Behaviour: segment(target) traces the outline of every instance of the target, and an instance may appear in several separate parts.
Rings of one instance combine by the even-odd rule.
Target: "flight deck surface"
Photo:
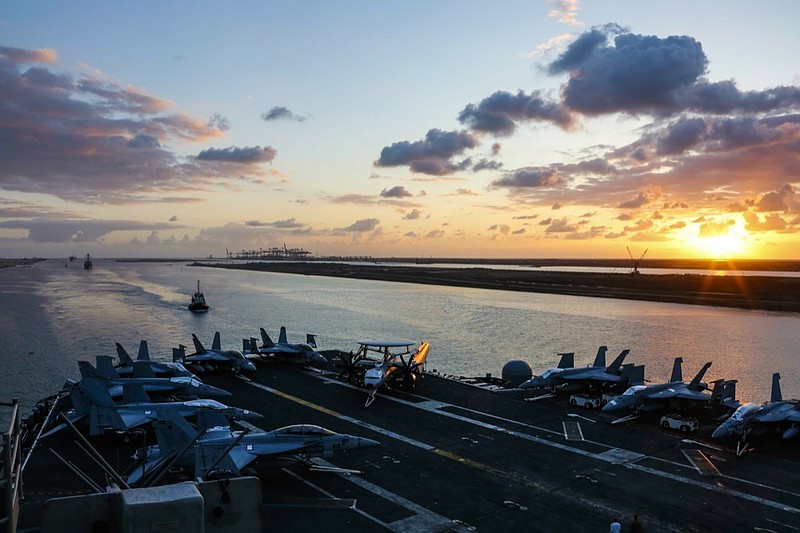
[[[367,392],[349,384],[334,371],[305,370],[265,362],[247,377],[205,374],[204,381],[234,394],[226,403],[261,413],[266,417],[253,430],[269,430],[296,423],[307,423],[379,441],[380,447],[343,453],[315,463],[360,471],[360,475],[309,471],[297,464],[275,468],[256,468],[264,490],[263,507],[264,531],[362,531],[605,531],[616,516],[626,527],[637,514],[648,531],[800,531],[800,450],[796,442],[780,443],[737,456],[729,443],[712,442],[708,436],[717,423],[708,420],[697,433],[686,434],[661,428],[650,420],[610,424],[618,416],[570,406],[564,397],[527,402],[522,399],[536,395],[523,390],[491,391],[427,373],[411,393],[381,390],[371,407],[364,407]],[[703,455],[718,471],[698,469],[690,458]]]

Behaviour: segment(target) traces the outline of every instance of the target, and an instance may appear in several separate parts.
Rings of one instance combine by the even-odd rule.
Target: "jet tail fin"
[[[243,354],[254,353],[255,353],[255,346],[253,343],[254,339],[252,338],[243,338],[242,340],[243,350],[242,349]]]
[[[140,383],[123,383],[123,403],[151,403],[152,401]]]
[[[279,338],[278,342],[281,343],[287,344],[288,342],[287,332],[285,326],[281,326],[279,336]]]
[[[565,353],[558,354],[562,357],[561,358],[556,368],[574,368],[574,352],[569,352]]]
[[[212,344],[212,349],[215,350],[221,350],[221,341],[220,332],[216,330]]]
[[[79,370],[82,378],[97,379],[105,379],[90,362],[86,361],[78,361]]]
[[[156,377],[156,376],[151,367],[150,362],[142,360],[136,360],[133,365],[133,378],[152,378]]]
[[[592,367],[606,367],[606,358],[607,346],[604,345],[599,347]]]
[[[150,357],[149,352],[148,345],[146,340],[141,340],[140,342],[139,349],[137,357],[137,360],[142,361],[150,361]]]
[[[712,362],[707,362],[700,370],[697,374],[692,380],[687,387],[688,389],[693,390],[702,390],[701,381],[704,375],[708,369],[712,364]]]
[[[116,406],[112,398],[104,381],[91,378],[81,379],[78,385],[80,391],[88,401],[97,406],[110,407]]]
[[[611,364],[606,369],[607,374],[616,374],[619,372],[625,357],[629,354],[630,350],[629,349],[625,349],[621,351],[621,352]]]
[[[198,432],[202,432],[212,428],[230,427],[230,421],[225,413],[212,409],[203,409],[197,412],[197,422],[196,427]]]
[[[116,347],[117,354],[120,361],[120,366],[129,366],[133,364],[133,360],[124,348],[120,343],[115,343]]]
[[[625,364],[622,368],[622,372],[620,376],[620,382],[626,382],[629,386],[633,385],[642,384],[646,381],[644,375],[645,369],[645,365]]]
[[[782,401],[782,394],[780,384],[780,373],[774,373],[772,377],[772,386],[771,391],[770,402],[778,402]]]
[[[181,416],[171,411],[163,411],[163,418],[158,419],[153,422],[153,427],[159,448],[164,455],[175,452],[184,448],[190,441],[196,437],[197,433],[193,427]]]
[[[196,353],[201,354],[207,353],[206,352],[206,350],[200,341],[195,334],[192,334],[192,337],[193,343],[195,347]],[[216,340],[216,335],[215,338]]]
[[[264,328],[260,328],[261,335],[263,344],[261,348],[270,348],[275,346],[274,342],[272,340],[267,333]]]
[[[315,336],[314,334],[308,334],[307,332],[306,336],[306,340],[307,344],[316,349],[317,347]]]
[[[173,362],[180,362],[181,364],[185,364],[185,345],[179,345],[179,348],[172,348],[173,354]]]
[[[674,383],[683,381],[682,374],[682,364],[683,360],[682,357],[676,357],[674,361],[673,366],[672,373],[670,379],[670,383]]]
[[[104,377],[110,379],[115,379],[119,377],[114,368],[112,360],[110,356],[100,355],[96,357],[96,361],[97,371]]]

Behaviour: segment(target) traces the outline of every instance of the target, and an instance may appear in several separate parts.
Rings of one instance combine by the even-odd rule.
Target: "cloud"
[[[552,187],[564,184],[565,180],[560,176],[557,169],[540,167],[539,168],[529,167],[514,170],[503,177],[494,181],[489,185],[490,189],[502,188],[521,189],[533,189],[543,187]]]
[[[608,44],[608,37],[622,31],[619,26],[610,25],[603,28],[596,28],[582,35],[571,44],[561,56],[549,65],[549,73],[554,74],[568,71],[570,75],[562,94],[564,104],[571,109],[587,115],[595,115],[614,112],[638,113],[647,112],[660,114],[671,113],[680,108],[679,104],[686,99],[685,93],[706,73],[708,61],[699,42],[689,36],[672,36],[664,38],[623,33],[616,35],[613,47]]]
[[[168,147],[171,142],[204,142],[221,136],[224,132],[205,121],[176,111],[173,103],[131,86],[123,86],[95,71],[76,77],[69,73],[52,70],[58,58],[53,50],[28,50],[0,46],[0,103],[0,136],[4,142],[0,155],[0,188],[12,191],[49,194],[70,201],[93,203],[117,203],[141,200],[149,196],[162,197],[166,191],[185,190],[201,181],[220,176],[214,172],[200,172],[191,164],[184,163]]]
[[[617,205],[617,208],[624,209],[637,209],[657,201],[661,195],[660,191],[654,190],[649,191],[639,191],[634,198],[621,203]]]
[[[700,237],[709,238],[724,236],[729,235],[731,226],[736,223],[732,220],[720,221],[710,220],[701,224],[698,229],[698,234]]]
[[[785,184],[778,192],[769,192],[763,195],[756,205],[757,210],[761,212],[780,211],[797,211],[800,206],[795,200],[795,190],[793,186],[789,184]]]
[[[548,17],[556,18],[558,22],[575,26],[583,25],[581,24],[583,23],[577,20],[577,14],[580,8],[579,5],[579,0],[547,0],[549,4],[554,7],[548,13]]]
[[[399,198],[412,197],[413,195],[407,190],[402,186],[396,186],[389,189],[383,189],[380,194],[381,197],[388,198]]]
[[[173,229],[180,226],[163,223],[148,223],[120,220],[83,220],[60,218],[39,218],[30,220],[16,220],[0,221],[0,228],[28,230],[27,240],[39,243],[94,242],[99,240],[111,233],[119,231]]]
[[[762,222],[758,215],[752,212],[746,212],[742,215],[745,220],[745,230],[752,232],[779,231],[786,229],[788,224],[780,215],[773,213],[766,215]]]
[[[234,147],[230,147],[222,149],[209,148],[200,152],[196,159],[202,161],[220,161],[234,163],[249,164],[271,162],[277,154],[276,150],[269,146],[263,147],[256,146],[242,148]]]
[[[370,218],[368,219],[364,219],[358,220],[349,226],[344,228],[340,228],[339,231],[351,232],[355,232],[359,233],[375,231],[380,225],[380,219]]]
[[[411,172],[427,174],[437,176],[447,175],[466,168],[468,164],[458,163],[453,163],[450,159],[463,153],[465,150],[475,148],[478,144],[477,138],[467,131],[457,131],[447,132],[437,129],[432,129],[427,132],[424,140],[413,142],[404,141],[395,143],[382,149],[380,157],[373,165],[380,167],[391,167],[408,165]]]
[[[265,222],[254,220],[246,221],[244,225],[251,227],[268,227],[282,229],[295,229],[304,227],[306,225],[296,221],[294,217],[288,219],[269,222]]]
[[[215,128],[221,131],[228,131],[230,128],[230,124],[229,120],[225,117],[219,114],[215,114],[211,116],[208,122],[208,127]]]
[[[416,220],[420,218],[422,214],[422,212],[417,209],[413,209],[405,215],[403,216],[403,220]]]
[[[568,128],[572,123],[572,119],[568,110],[559,103],[547,100],[537,91],[527,94],[520,90],[515,94],[504,91],[498,91],[481,101],[478,105],[468,104],[458,115],[459,122],[478,132],[500,135],[510,135],[514,133],[517,121],[543,120],[551,122],[563,128]]]
[[[267,111],[261,114],[261,119],[265,121],[273,121],[280,120],[302,122],[306,120],[306,117],[295,114],[286,107],[274,106]]]

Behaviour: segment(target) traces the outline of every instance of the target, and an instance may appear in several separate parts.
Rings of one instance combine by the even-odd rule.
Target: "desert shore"
[[[673,274],[661,275],[558,272],[530,270],[504,270],[488,268],[458,268],[434,266],[397,266],[311,262],[257,262],[253,263],[194,263],[195,266],[261,271],[399,282],[586,296],[713,306],[722,306],[767,311],[800,312],[800,277],[774,277],[765,272],[764,276]]]

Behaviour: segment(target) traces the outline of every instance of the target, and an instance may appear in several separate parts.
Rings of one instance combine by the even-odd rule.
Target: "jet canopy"
[[[298,437],[306,437],[311,436],[315,437],[335,435],[333,431],[327,429],[316,425],[301,424],[287,426],[274,431],[277,436]]]

